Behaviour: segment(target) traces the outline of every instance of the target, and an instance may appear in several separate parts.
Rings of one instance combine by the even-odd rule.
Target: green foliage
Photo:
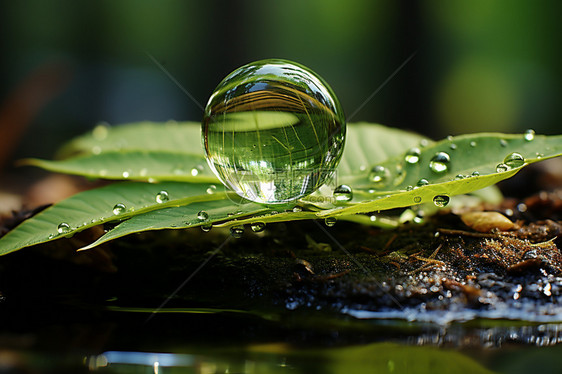
[[[242,200],[221,186],[206,164],[200,145],[200,124],[191,122],[162,124],[145,122],[114,127],[99,125],[91,133],[75,139],[62,148],[57,161],[29,159],[23,162],[53,171],[99,178],[130,181],[79,193],[47,209],[24,222],[0,239],[0,255],[26,247],[69,236],[90,227],[108,222],[115,222],[115,227],[85,249],[129,234],[148,230],[177,229],[199,226],[237,226],[247,224],[258,230],[270,222],[337,217],[341,219],[389,227],[395,224],[389,220],[371,221],[364,213],[433,202],[445,206],[451,196],[470,193],[511,177],[527,164],[562,155],[562,136],[530,136],[486,133],[461,136],[434,142],[417,134],[366,123],[348,125],[347,143],[337,174],[338,184],[344,183],[352,187],[353,199],[347,203],[336,202],[332,196],[332,189],[325,188],[299,201],[297,206],[266,206]],[[442,163],[436,165],[434,157],[441,152],[447,154]],[[508,157],[516,152],[518,157]]]

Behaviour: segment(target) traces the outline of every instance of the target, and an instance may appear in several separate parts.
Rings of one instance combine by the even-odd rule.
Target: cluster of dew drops
[[[443,174],[447,172],[451,157],[449,153],[440,151],[436,153],[430,160],[428,167],[435,174]],[[496,166],[496,173],[505,172],[523,166],[525,162],[525,158],[520,154],[516,152],[512,152],[505,157],[503,161]],[[368,177],[370,182],[375,186],[385,186],[391,176],[391,172],[385,166],[377,165],[370,170]],[[340,185],[333,190],[333,197],[336,205],[351,201],[353,197],[353,190],[347,185]],[[428,144],[427,140],[422,140],[419,147],[410,148],[404,155],[404,161],[411,165],[419,163],[421,159],[421,149]],[[448,205],[450,197],[446,195],[435,195],[432,202],[438,207],[444,207]],[[429,180],[421,177],[415,186],[407,186],[405,191],[410,191],[430,184]],[[523,137],[525,141],[530,142],[534,140],[535,136],[535,131],[531,129],[525,131]],[[474,171],[469,175],[457,174],[453,180],[458,180],[472,177],[476,177],[480,175],[479,171]],[[336,222],[336,218],[329,218],[325,220],[327,226],[333,226]],[[413,200],[416,204],[422,203],[422,198],[419,196],[415,196]],[[500,145],[506,148],[508,144],[505,139],[500,139]],[[453,151],[457,149],[457,145],[451,142],[449,148]],[[473,141],[468,144],[472,147],[476,147],[477,143]],[[455,138],[450,136],[446,138],[451,141]],[[537,157],[541,158],[543,154],[537,153]],[[376,221],[376,216],[372,216],[371,219]],[[370,192],[376,192],[373,188]]]
[[[447,172],[451,156],[445,152],[438,152],[430,159],[429,168],[433,173],[440,174]],[[525,159],[520,153],[512,152],[500,163],[496,167],[496,173],[505,172],[524,165]],[[376,185],[384,185],[391,176],[391,172],[385,167],[380,164],[372,168],[369,174],[369,180]],[[333,197],[336,205],[344,204],[353,200],[353,191],[349,185],[338,185],[333,192]],[[409,164],[417,164],[421,159],[421,149],[416,146],[407,151],[404,157],[404,161]],[[196,215],[203,232],[211,231],[212,225],[209,221],[209,214],[202,210]],[[450,197],[446,195],[436,195],[433,199],[433,203],[439,207],[444,207],[450,202]],[[71,233],[72,227],[66,222],[61,222],[57,227],[57,235],[63,235]],[[163,189],[156,194],[155,201],[160,204],[169,201],[169,193]],[[122,203],[116,203],[112,210],[113,215],[118,216],[127,212],[127,206]],[[236,238],[240,238],[244,232],[244,225],[235,225],[230,228],[231,235]],[[254,222],[250,224],[252,231],[258,233],[263,231],[267,225],[263,222]],[[430,184],[426,178],[421,178],[415,186],[407,186],[406,190],[410,191]],[[535,131],[529,128],[523,135],[525,141],[532,142],[535,137]],[[335,225],[338,220],[334,217],[329,217],[325,219],[326,226],[331,227]],[[474,171],[471,175],[457,175],[453,180],[457,180],[480,175],[478,171]],[[191,169],[191,176],[197,176],[203,167],[199,166]],[[205,192],[213,195],[216,191],[216,185],[210,185]],[[507,140],[501,139],[499,144],[503,147],[508,146]],[[414,203],[421,203],[421,196],[415,196]],[[448,146],[454,151],[458,148],[454,142]],[[427,145],[427,141],[422,140],[420,144],[422,148]],[[303,208],[297,206],[291,211],[298,212]],[[56,234],[50,234],[48,239],[54,238]],[[475,147],[476,143],[471,141],[470,146]],[[541,158],[543,154],[537,153],[536,157]],[[90,223],[95,223],[97,219],[92,219]],[[372,216],[371,220],[376,220],[376,216]],[[449,140],[454,140],[450,135]],[[87,222],[81,225],[86,226]]]

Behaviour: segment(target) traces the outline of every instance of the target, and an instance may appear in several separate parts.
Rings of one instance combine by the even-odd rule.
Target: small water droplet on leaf
[[[520,154],[515,152],[508,154],[504,160],[504,164],[506,165],[511,169],[520,167],[524,165],[525,161],[524,157]]]
[[[434,155],[430,161],[429,166],[430,170],[436,173],[443,173],[447,171],[448,169],[448,164],[450,161],[450,155],[444,152],[439,152]]]
[[[499,173],[508,171],[509,169],[507,165],[503,163],[501,163],[496,166],[496,172],[498,172]]]
[[[351,187],[350,187],[346,185],[340,185],[334,189],[333,194],[336,204],[343,203],[345,203],[351,201],[353,197],[353,193]]]
[[[266,225],[264,222],[255,222],[250,225],[252,232],[261,232],[265,229]]]
[[[60,234],[68,233],[70,230],[70,226],[68,223],[64,222],[63,222],[59,224],[57,228],[57,232]]]
[[[417,186],[420,187],[425,186],[429,184],[429,181],[427,180],[428,179],[422,178],[417,182]]]
[[[114,204],[113,211],[112,209],[114,215],[119,215],[125,212],[126,211],[126,207],[123,203],[119,203],[115,205]]]
[[[419,148],[415,147],[410,149],[409,149],[405,155],[405,161],[410,164],[415,164],[419,162],[421,154],[421,150]]]
[[[158,192],[156,196],[156,202],[159,203],[163,203],[168,201],[169,199],[169,195],[167,191],[163,190],[159,192]]]
[[[240,238],[243,236],[244,230],[244,226],[240,225],[241,226],[232,226],[230,229],[230,233],[233,238]]]
[[[197,215],[197,219],[200,221],[205,221],[209,219],[209,214],[205,211],[201,210],[203,211],[199,211]]]
[[[531,129],[529,129],[524,132],[524,140],[529,142],[534,140],[535,136],[535,131]]]

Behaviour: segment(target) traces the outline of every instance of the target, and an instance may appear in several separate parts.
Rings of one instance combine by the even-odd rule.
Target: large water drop
[[[220,83],[210,98],[205,110],[202,126],[202,137],[207,160],[211,168],[220,180],[239,195],[255,202],[270,204],[289,202],[314,192],[332,175],[341,157],[345,139],[345,118],[338,100],[328,85],[316,74],[304,66],[283,60],[273,59],[258,61],[241,67],[230,74]]]

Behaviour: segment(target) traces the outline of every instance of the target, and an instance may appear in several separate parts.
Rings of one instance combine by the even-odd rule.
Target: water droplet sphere
[[[284,60],[271,59],[258,61],[241,67],[230,74],[220,83],[211,96],[206,107],[202,124],[202,139],[207,160],[212,170],[223,183],[245,199],[260,203],[271,204],[291,202],[315,191],[331,176],[339,162],[343,151],[346,131],[344,115],[338,100],[324,80],[304,66]]]

